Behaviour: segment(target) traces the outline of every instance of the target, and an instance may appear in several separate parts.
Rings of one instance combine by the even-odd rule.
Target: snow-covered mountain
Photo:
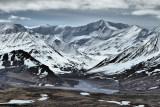
[[[121,88],[125,90],[152,90],[152,86],[153,87],[159,88],[160,84],[159,80],[160,74],[160,34],[157,34],[157,35],[148,40],[145,44],[143,44],[138,48],[130,48],[119,54],[109,59],[105,59],[92,69],[85,74],[88,76],[94,78],[113,78],[117,80],[119,80]]]
[[[135,75],[143,72],[144,73],[147,75],[158,73],[159,73],[160,70],[158,70],[159,68],[160,60],[159,55],[160,57],[160,34],[157,34],[157,35],[153,37],[147,41],[139,47],[138,48],[132,47],[123,51],[123,52],[115,56],[104,60],[98,64],[88,72],[88,74],[92,74],[96,76],[101,76],[110,75],[111,78],[113,76],[117,78],[121,77],[123,78],[136,77]]]
[[[38,27],[32,28],[25,28],[24,26],[16,24],[10,25],[4,24],[0,26],[0,54],[6,53],[15,50],[23,50],[27,52],[34,58],[43,64],[49,67],[53,72],[58,73],[63,73],[68,71],[73,70],[87,69],[92,68],[88,73],[92,73],[103,72],[105,75],[109,72],[115,73],[118,71],[123,71],[130,68],[132,66],[142,62],[142,59],[151,58],[153,54],[149,53],[154,53],[153,50],[158,51],[150,44],[156,44],[154,37],[159,34],[158,28],[150,30],[134,25],[130,25],[119,23],[108,22],[103,20],[98,20],[100,21],[95,22],[82,26],[75,27],[67,26],[61,26],[43,25]],[[104,70],[100,69],[104,67]],[[142,58],[140,61],[140,56]]]
[[[62,41],[68,44],[70,45],[68,46],[74,46],[79,52],[84,53],[84,52],[88,54],[88,52],[93,53],[97,53],[95,52],[90,52],[91,50],[89,49],[94,47],[93,45],[94,43],[92,42],[99,42],[97,43],[98,47],[100,45],[98,43],[108,39],[111,38],[115,31],[122,30],[120,29],[128,28],[129,26],[129,25],[118,23],[107,22],[103,20],[99,20],[101,21],[94,22],[83,26],[76,27],[64,26],[56,26],[46,25],[31,29],[33,32],[38,33],[44,35],[48,35],[50,36],[45,36],[44,38],[47,44],[54,47],[53,40],[51,42],[50,40],[56,37],[60,41]],[[95,51],[97,51],[96,49]],[[72,50],[73,52],[73,49]]]
[[[13,50],[23,50],[29,53],[30,53],[31,56],[45,65],[49,66],[50,69],[56,73],[60,72],[62,68],[70,68],[74,66],[74,64],[70,61],[62,56],[59,52],[49,46],[42,40],[39,40],[41,39],[35,37],[35,35],[34,35],[29,32],[27,32],[22,30],[18,32],[8,33],[7,34],[1,33],[0,40],[0,54],[9,52]],[[13,28],[16,25],[12,25]],[[8,30],[7,28],[6,30]]]
[[[75,54],[73,55],[81,54],[74,48],[75,47],[65,42],[58,36],[61,32],[62,30],[63,32],[63,27],[65,30],[65,27],[54,26],[48,25],[42,25],[42,26],[35,28],[31,29],[31,32],[35,32],[33,33],[35,34],[37,38],[39,38],[43,40],[50,46],[56,50],[60,52],[63,52],[67,54]],[[60,31],[58,30],[59,28],[60,30]]]
[[[56,74],[77,72],[74,74],[77,75],[93,78],[110,78],[114,79],[119,80],[119,85],[122,89],[145,90],[149,90],[153,87],[159,87],[160,85],[159,79],[160,75],[160,28],[146,29],[136,25],[125,25],[127,24],[109,22],[102,20],[82,26],[75,27],[67,26],[61,26],[43,25],[38,27],[32,28],[25,28],[24,26],[17,24],[4,24],[0,25],[0,81],[14,82],[17,83],[43,85],[47,84],[66,83],[59,78]],[[28,78],[23,78],[25,76]]]
[[[63,26],[56,26],[46,25],[31,29],[33,32],[45,35],[42,39],[44,39],[47,44],[53,47],[58,48],[55,46],[56,42],[62,44],[63,42],[69,45],[69,46],[73,46],[76,51],[82,54],[86,54],[87,56],[92,58],[98,61],[102,60],[111,55],[111,56],[119,53],[126,49],[135,45],[135,47],[139,46],[140,44],[146,40],[146,38],[151,37],[155,35],[155,32],[145,29],[135,25],[125,25],[127,24],[109,22],[102,20],[95,22],[82,26],[77,27]],[[73,51],[74,54],[76,52],[72,49],[68,49],[68,51]],[[64,52],[63,49],[65,49],[60,47],[59,50],[63,50],[61,51]],[[100,57],[96,56],[101,56],[101,59]]]
[[[3,24],[1,25],[0,26],[0,34],[9,34],[13,33],[24,32],[28,30],[23,26],[19,24],[12,24],[14,25],[10,24]]]
[[[46,44],[57,50],[64,56],[68,59],[74,61],[72,62],[77,62],[81,65],[86,69],[92,68],[94,66],[106,58],[112,57],[113,56],[119,54],[125,50],[132,47],[138,48],[140,45],[144,43],[152,37],[156,35],[158,33],[155,31],[150,30],[134,25],[130,25],[119,23],[108,22],[103,20],[98,20],[100,21],[95,22],[82,26],[75,27],[67,26],[57,26],[45,25],[38,27],[30,29],[34,34],[37,34],[36,38],[37,37],[45,41]]]

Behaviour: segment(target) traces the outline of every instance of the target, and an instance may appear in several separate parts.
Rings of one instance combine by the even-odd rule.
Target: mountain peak
[[[103,23],[108,22],[102,19],[96,22]]]
[[[129,26],[129,25],[121,23],[117,23],[103,20],[103,19],[100,20],[92,23],[98,24],[100,26],[104,26],[105,28],[105,26],[110,29],[113,30],[118,30],[126,28],[130,27]]]
[[[12,33],[23,32],[28,30],[23,26],[20,24],[3,24],[1,25],[0,26],[0,33],[6,33],[4,34]]]

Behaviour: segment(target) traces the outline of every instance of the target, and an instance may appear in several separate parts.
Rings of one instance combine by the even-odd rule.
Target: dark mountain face
[[[0,61],[4,62],[2,64],[2,66],[6,67],[13,66],[20,66],[25,64],[25,60],[29,60],[35,63],[35,65],[39,65],[40,63],[32,57],[30,56],[32,55],[30,55],[26,52],[22,50],[14,50],[16,51],[12,51],[12,52],[1,55],[0,54],[0,58],[3,59]]]
[[[40,85],[51,84],[49,85],[61,84],[62,82],[63,81],[52,72],[47,66],[42,64],[32,57],[26,52],[25,52],[22,50],[18,50],[16,51],[12,51],[12,52],[1,55],[0,56],[1,62],[0,60],[1,64],[0,66],[4,68],[2,69],[0,69],[0,81],[11,82],[15,83],[19,83],[27,85]]]

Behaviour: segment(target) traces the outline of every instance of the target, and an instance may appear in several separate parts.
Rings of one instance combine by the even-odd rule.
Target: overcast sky
[[[152,28],[157,26],[160,27],[160,0],[0,0],[0,23],[17,23],[21,24],[25,26],[36,26],[44,24],[59,25],[66,25],[77,26],[82,25],[102,19],[107,21],[124,23],[132,25],[132,24],[142,26],[148,28]]]

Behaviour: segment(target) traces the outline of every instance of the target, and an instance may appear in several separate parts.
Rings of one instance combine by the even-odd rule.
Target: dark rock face
[[[0,56],[1,61],[2,65],[1,66],[5,67],[2,69],[0,69],[0,81],[8,82],[21,83],[27,85],[41,85],[50,84],[54,85],[57,84],[61,84],[63,81],[52,72],[47,66],[42,64],[28,54],[28,53],[21,50],[16,50],[18,51],[12,51],[12,52],[1,55]],[[25,62],[28,61],[28,63]],[[31,65],[29,64],[32,63]]]
[[[19,66],[24,65],[24,61],[28,59],[32,61],[36,64],[41,64],[39,62],[32,57],[26,52],[25,52],[22,50],[15,50],[17,51],[12,51],[12,52],[1,55],[0,56],[0,57],[2,60],[3,61],[2,66],[8,67],[11,66]],[[11,63],[12,61],[12,65]]]

